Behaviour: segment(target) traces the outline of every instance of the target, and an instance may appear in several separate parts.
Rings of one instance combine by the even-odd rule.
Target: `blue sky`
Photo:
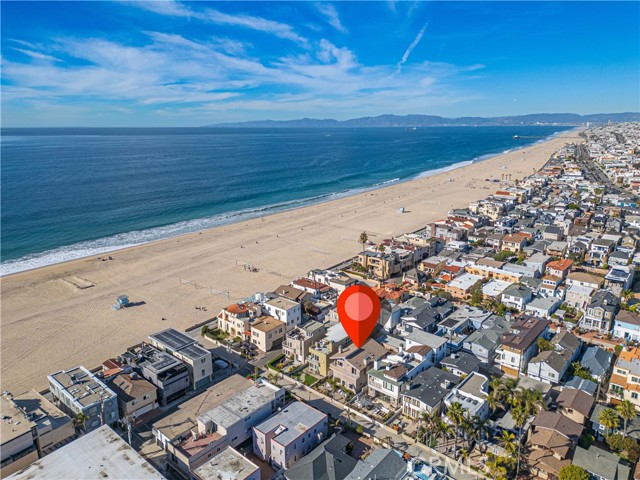
[[[2,126],[188,126],[257,119],[328,118],[344,119],[386,113],[455,116],[492,116],[547,112],[599,113],[640,110],[640,2],[291,2],[190,2],[165,1],[91,2],[2,2]]]

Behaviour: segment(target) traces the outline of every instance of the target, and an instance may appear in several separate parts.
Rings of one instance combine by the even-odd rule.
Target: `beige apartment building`
[[[263,352],[271,351],[275,347],[281,346],[286,330],[286,323],[270,316],[263,315],[255,320],[250,327],[252,344],[256,345],[259,350]]]
[[[634,404],[637,410],[640,410],[640,348],[635,347],[623,350],[615,363],[609,384],[609,390],[607,394],[607,398],[609,402],[615,404],[619,403],[623,400],[627,400]]]
[[[329,374],[330,369],[331,357],[340,348],[346,346],[351,342],[343,327],[339,322],[330,327],[327,331],[325,337],[321,339],[309,348],[309,352],[307,358],[309,369],[312,373],[325,377]]]
[[[56,406],[40,394],[32,390],[14,398],[9,392],[0,397],[0,407],[2,414],[2,423],[0,427],[0,448],[1,462],[0,476],[4,478],[28,466],[40,458],[73,440],[76,436],[72,419],[65,414]]]
[[[380,344],[373,339],[369,339],[360,349],[353,344],[346,348],[339,348],[338,351],[331,356],[330,370],[334,378],[340,381],[341,385],[354,393],[358,393],[361,389],[367,385],[368,379],[367,372],[371,367],[375,361],[379,360],[387,355],[388,351]]]
[[[293,359],[295,363],[301,364],[305,362],[311,345],[324,336],[326,329],[323,324],[315,321],[309,321],[286,333],[283,345],[283,353],[288,357]]]
[[[261,315],[261,307],[253,303],[236,303],[228,306],[221,311],[218,316],[218,328],[227,333],[233,338],[240,337],[244,339],[248,337],[250,333],[250,322]]]

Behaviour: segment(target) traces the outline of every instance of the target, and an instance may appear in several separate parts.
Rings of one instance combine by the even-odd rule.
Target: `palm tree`
[[[368,240],[368,236],[365,230],[359,236],[359,243],[362,244],[362,250],[364,253],[365,245]]]
[[[504,449],[507,454],[511,457],[515,454],[517,449],[516,444],[516,438],[514,434],[506,430],[502,430],[502,434],[495,437],[498,442]]]
[[[483,420],[478,416],[473,416],[469,430],[470,436],[470,441],[476,441],[483,438],[485,433],[487,420]]]
[[[86,423],[89,419],[89,417],[85,414],[82,412],[78,412],[73,419],[73,423],[75,428],[81,428],[82,431],[86,433]]]
[[[605,427],[607,431],[607,436],[616,428],[618,428],[619,424],[619,419],[618,415],[615,410],[610,408],[606,408],[600,413],[599,418],[599,423]]]
[[[506,480],[507,470],[504,458],[493,454],[489,454],[489,459],[484,463],[489,470],[491,476],[496,480]]]
[[[635,406],[628,400],[624,400],[619,404],[617,405],[616,410],[620,417],[622,417],[624,424],[624,435],[626,438],[627,431],[628,421],[632,419],[636,418],[636,413]]]
[[[436,426],[435,426],[433,438],[437,440],[443,437],[448,438],[452,433],[452,429],[450,425],[438,418],[436,422]]]
[[[525,411],[528,416],[535,414],[546,407],[543,394],[539,390],[531,389],[522,389],[516,391],[512,400],[512,405],[515,406],[521,405],[524,407]]]
[[[455,437],[454,444],[454,458],[456,458],[458,448],[458,442],[459,428],[465,419],[465,411],[462,406],[459,402],[454,402],[447,408],[447,415],[449,419],[454,425],[454,433]]]
[[[511,413],[515,423],[516,427],[518,427],[518,438],[517,449],[516,464],[517,462],[516,471],[516,480],[519,475],[521,455],[522,437],[522,430],[529,416],[526,411],[525,407],[521,405],[512,408]]]
[[[440,416],[437,410],[434,410],[430,412],[424,412],[421,417],[421,421],[423,425],[425,433],[424,434],[424,439],[426,444],[427,433],[429,435],[429,441],[427,445],[431,446],[434,431],[437,429],[437,425],[440,420]]]
[[[517,387],[519,382],[519,378],[507,378],[504,382],[504,392],[505,390],[504,399],[509,405],[513,405],[513,403],[517,397],[518,393]]]
[[[345,410],[344,413],[344,417],[346,418],[347,422],[347,428],[350,429],[351,427],[352,422],[353,414],[350,410]]]

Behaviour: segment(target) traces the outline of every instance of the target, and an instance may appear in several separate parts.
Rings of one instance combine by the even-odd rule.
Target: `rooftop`
[[[332,359],[342,358],[354,367],[360,370],[364,368],[370,363],[385,356],[388,352],[385,348],[373,339],[369,339],[360,349],[355,344],[351,344],[341,352],[337,352],[332,355]]]
[[[100,380],[83,366],[80,366],[66,371],[64,370],[48,375],[49,381],[57,385],[59,389],[76,403],[83,408],[98,403],[103,399],[116,397],[116,394]]]
[[[285,324],[283,322],[273,317],[264,315],[257,318],[251,325],[251,329],[254,330],[254,329],[263,332],[269,332]]]
[[[177,411],[166,416],[153,424],[153,428],[160,430],[168,439],[173,440],[188,432],[197,426],[197,418],[201,415],[212,410],[217,406],[220,405],[238,393],[249,388],[254,385],[254,382],[236,374],[235,374],[209,388],[204,392],[181,403],[178,407]]]
[[[273,439],[283,446],[288,445],[311,428],[323,421],[327,419],[327,415],[304,403],[300,402],[294,401],[275,415],[266,420],[254,428],[262,433],[266,433],[274,431]]]
[[[199,416],[198,420],[204,423],[211,422],[223,427],[227,428],[246,417],[261,410],[264,406],[273,402],[280,391],[284,396],[284,390],[265,382],[256,385],[252,384],[247,388],[238,391],[233,395],[221,403],[205,413]]]
[[[232,447],[227,447],[200,466],[192,471],[200,480],[244,480],[259,469],[259,467],[242,455]]]
[[[524,316],[516,322],[507,333],[504,334],[502,344],[509,348],[522,351],[529,347],[544,331],[549,326],[550,322],[546,320],[539,319],[531,316]]]
[[[573,409],[587,418],[595,401],[594,397],[579,389],[565,387],[558,397],[556,401],[559,407],[566,409]]]
[[[289,310],[296,307],[300,305],[300,304],[294,301],[289,299],[282,296],[278,296],[269,300],[264,304],[280,309],[285,310]]]
[[[195,343],[194,339],[179,331],[173,328],[169,328],[160,332],[150,335],[149,338],[161,344],[174,351],[179,350],[187,346]]]
[[[0,444],[3,445],[23,435],[30,432],[35,425],[35,423],[27,419],[26,415],[5,395],[1,395],[0,398],[0,405],[2,414],[2,418],[0,432]]]
[[[114,432],[110,427],[105,425],[81,437],[38,460],[29,466],[8,477],[13,480],[29,480],[33,479],[44,480],[109,478],[122,479],[153,480],[164,480],[163,476],[159,473],[143,458]]]

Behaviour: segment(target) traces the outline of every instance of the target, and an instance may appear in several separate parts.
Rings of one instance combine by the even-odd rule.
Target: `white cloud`
[[[201,21],[223,25],[227,25],[251,29],[257,31],[273,35],[280,38],[290,40],[304,45],[308,45],[308,40],[295,32],[292,26],[287,24],[251,15],[241,14],[228,14],[212,8],[207,8],[200,10],[194,10],[189,8],[183,4],[174,0],[149,0],[147,1],[123,2],[126,4],[147,10],[165,16],[185,17],[197,19]]]
[[[148,39],[146,44],[134,46],[100,38],[53,38],[45,48],[30,51],[37,54],[28,59],[3,58],[3,107],[17,109],[17,105],[38,104],[38,111],[59,104],[60,109],[51,107],[52,111],[60,111],[66,104],[82,104],[88,112],[92,107],[101,112],[107,107],[133,109],[141,119],[150,112],[210,123],[212,111],[231,116],[245,115],[247,119],[269,114],[344,117],[386,112],[393,113],[428,111],[431,107],[456,103],[470,95],[454,86],[456,80],[483,66],[477,65],[462,67],[444,63],[428,62],[405,64],[402,76],[394,75],[397,64],[362,65],[353,51],[324,39],[316,43],[314,52],[304,51],[299,54],[265,58],[251,56],[244,43],[222,38],[192,39],[176,33],[144,32]],[[44,58],[52,54],[67,61],[49,62],[35,59],[40,55]],[[64,115],[73,115],[70,108]]]
[[[318,10],[322,15],[326,17],[327,23],[337,30],[343,33],[347,33],[347,29],[342,24],[338,13],[334,5],[329,3],[317,3],[316,6]]]
[[[35,51],[14,47],[11,48],[14,50],[20,52],[34,59],[38,60],[42,60],[52,62],[56,62],[60,60],[50,55],[48,55]]]
[[[427,28],[428,24],[425,24],[418,33],[414,39],[406,50],[401,59],[397,64],[397,71],[399,72],[404,64],[408,61],[409,57],[421,40]]]

